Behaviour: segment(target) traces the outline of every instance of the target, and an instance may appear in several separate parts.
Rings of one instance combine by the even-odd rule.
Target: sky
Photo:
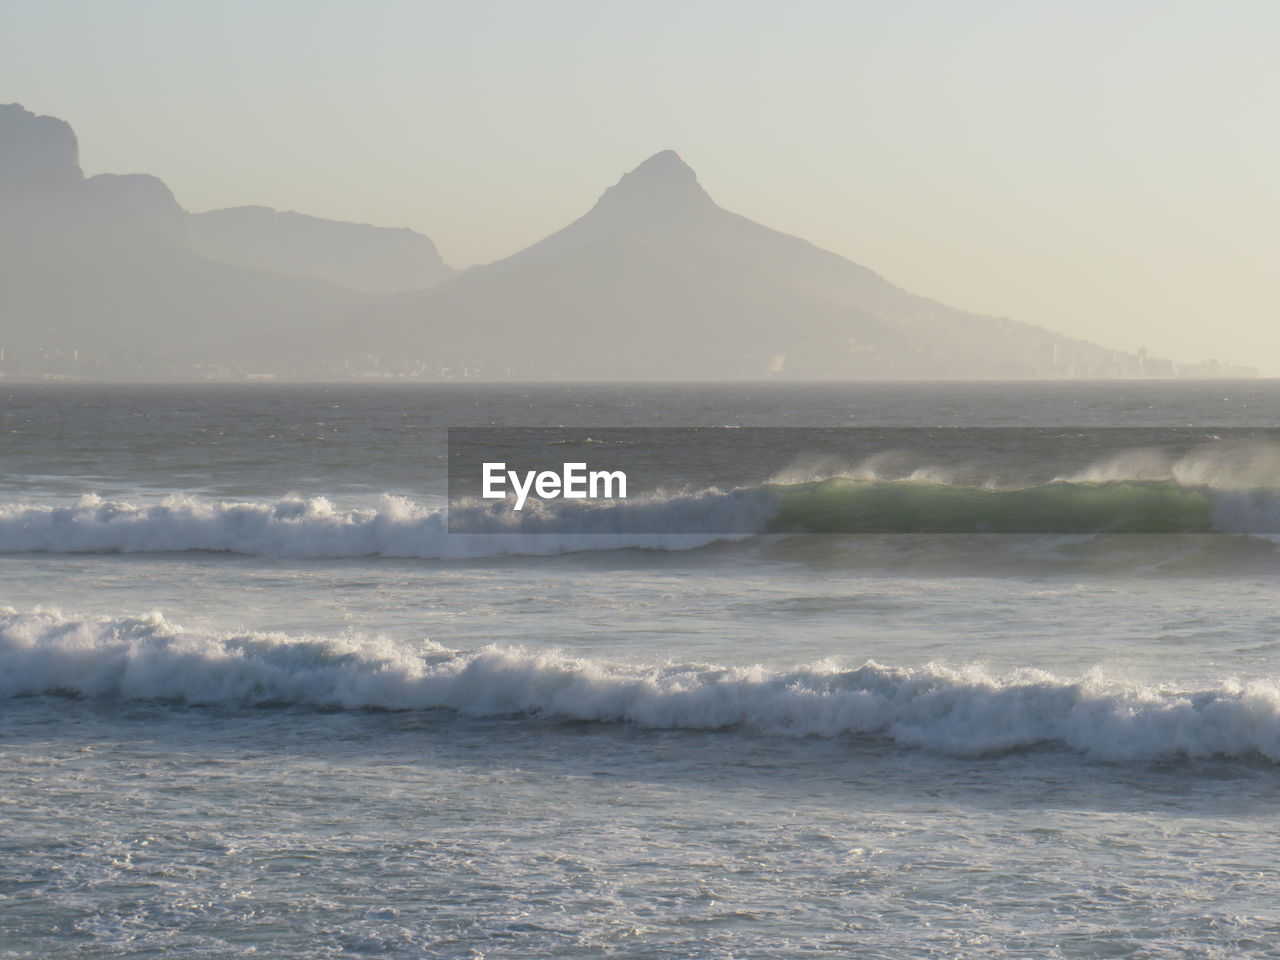
[[[516,251],[581,215],[617,177],[660,149],[678,150],[719,205],[867,265],[901,287],[965,309],[1022,320],[1121,349],[1140,348],[1184,362],[1216,357],[1280,375],[1280,317],[1275,280],[1280,262],[1280,56],[1280,3],[1268,1],[994,0],[682,0],[465,0],[251,0],[5,0],[0,43],[0,99],[67,120],[77,130],[85,172],[154,173],[193,211],[250,203],[424,232],[455,267],[490,261]]]

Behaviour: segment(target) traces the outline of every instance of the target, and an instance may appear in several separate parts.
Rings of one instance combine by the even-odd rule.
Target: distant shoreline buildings
[[[0,347],[0,383],[33,382],[139,383],[356,382],[387,381],[410,382],[482,381],[491,382],[534,381],[583,381],[591,378],[544,375],[517,369],[494,369],[480,360],[452,365],[438,365],[428,358],[385,357],[370,353],[339,361],[289,365],[265,365],[236,361],[221,363],[179,363],[143,358],[125,360],[78,349],[53,348],[18,351]],[[784,356],[776,356],[755,375],[709,378],[709,382],[763,382],[767,381],[814,382],[909,380],[1104,380],[1251,379],[1260,377],[1256,368],[1214,360],[1185,364],[1150,356],[1142,349],[1137,355],[1115,352],[1109,362],[1092,365],[1047,366],[1037,371],[979,376],[895,376],[890,372],[852,377],[811,377],[788,375]],[[637,381],[660,382],[679,378],[647,377]]]

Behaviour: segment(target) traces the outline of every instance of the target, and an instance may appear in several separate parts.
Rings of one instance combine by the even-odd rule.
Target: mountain
[[[369,313],[361,322],[363,342],[388,345],[403,364],[430,358],[439,366],[473,369],[487,376],[657,379],[923,377],[1002,377],[1107,374],[1138,359],[1022,323],[968,313],[901,290],[868,269],[804,241],[768,228],[718,207],[676,152],[664,151],[649,158],[608,189],[586,215],[514,256],[469,271],[409,301]]]
[[[0,195],[17,191],[43,191],[73,188],[83,180],[78,157],[78,143],[70,125],[60,119],[32,114],[17,104],[0,104]]]
[[[278,366],[280,359],[255,356],[255,340],[268,335],[280,343],[297,343],[342,323],[379,300],[368,290],[421,288],[448,272],[430,240],[418,234],[286,214],[187,214],[161,179],[145,174],[82,176],[75,133],[65,122],[12,105],[0,105],[0,374],[186,378]],[[206,257],[205,245],[225,247]],[[215,219],[223,226],[211,231],[204,227]]]
[[[242,206],[192,214],[182,208],[162,180],[146,174],[100,174],[84,181],[99,203],[117,217],[132,219],[177,241],[199,256],[222,263],[285,275],[337,283],[354,290],[379,294],[425,289],[451,276],[454,271],[443,262],[431,238],[406,228],[388,228],[320,218],[294,212],[280,212],[264,206]]]
[[[161,181],[145,176],[83,178],[75,135],[65,123],[10,105],[0,107],[0,348],[4,353],[3,372],[119,376],[193,376],[198,363],[252,361],[253,357],[237,356],[228,344],[269,331],[297,336],[311,324],[331,322],[366,305],[367,299],[342,287],[215,263],[185,248],[180,235],[183,213]]]
[[[85,179],[84,187],[99,216],[121,224],[153,230],[170,239],[185,244],[188,214],[180,205],[167,185],[157,177],[145,174],[108,174],[104,173]]]
[[[608,189],[586,214],[545,239],[503,260],[454,274],[429,239],[419,234],[246,206],[190,215],[160,178],[144,174],[83,176],[75,134],[64,121],[0,105],[0,375],[194,379],[258,374],[313,379],[380,376],[546,379],[811,379],[1169,375],[1170,362],[1116,352],[1023,323],[969,313],[902,290],[867,268],[723,209],[704,190],[693,170],[671,150],[655,154]],[[1247,371],[1210,363],[1190,372],[1221,377]]]
[[[429,238],[406,228],[388,228],[323,219],[294,212],[280,212],[264,206],[243,206],[190,215],[187,222],[187,242],[192,250],[213,260],[285,274],[332,281],[359,290],[374,293],[390,293],[431,287],[453,274]]]

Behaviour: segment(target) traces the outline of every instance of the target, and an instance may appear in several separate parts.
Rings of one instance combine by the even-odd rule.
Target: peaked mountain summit
[[[718,207],[675,151],[656,153],[607,189],[586,214],[550,236],[507,258],[467,272],[395,308],[369,314],[360,325],[369,342],[391,344],[398,358],[433,358],[436,364],[497,377],[591,379],[872,378],[1108,375],[1133,358],[1022,323],[968,313],[904,291],[867,268]]]
[[[651,157],[622,177],[616,185],[607,189],[591,212],[599,218],[647,220],[654,226],[673,225],[706,215],[717,207],[698,181],[696,173],[673,150],[665,150]]]

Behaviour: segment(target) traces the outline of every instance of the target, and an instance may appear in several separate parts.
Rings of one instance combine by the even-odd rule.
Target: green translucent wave
[[[855,533],[1191,533],[1212,531],[1212,505],[1206,489],[1181,486],[1172,481],[1119,481],[1098,483],[1056,482],[1016,490],[907,481],[865,482],[839,478],[804,484],[769,485],[766,489],[777,498],[781,507],[770,523],[770,532]]]

